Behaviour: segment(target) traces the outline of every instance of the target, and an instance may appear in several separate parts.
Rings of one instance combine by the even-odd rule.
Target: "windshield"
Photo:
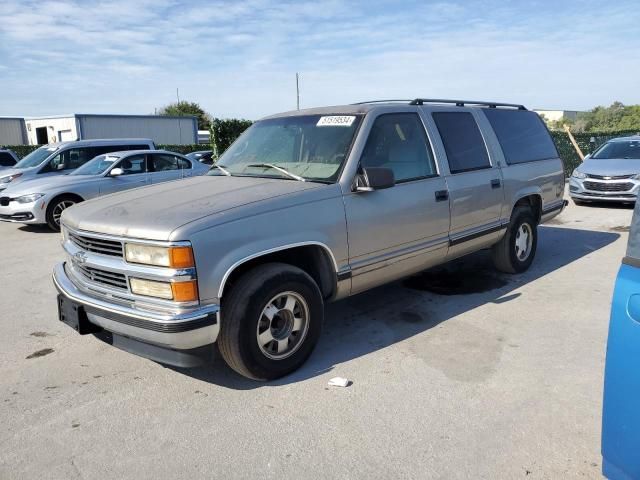
[[[335,182],[351,145],[361,117],[354,115],[309,115],[284,117],[260,121],[255,123],[237,139],[233,144],[221,157],[217,163],[232,175],[254,176],[280,178],[291,180],[298,176],[310,181]],[[212,169],[208,175],[225,175],[220,169]]]
[[[120,157],[105,155],[99,155],[75,170],[68,175],[99,175],[107,171]]]
[[[614,141],[606,143],[599,149],[595,152],[591,158],[598,159],[640,159],[640,141],[636,140],[630,141]]]
[[[40,165],[45,159],[58,149],[58,147],[52,147],[44,146],[35,150],[26,156],[16,164],[13,168],[23,169]]]

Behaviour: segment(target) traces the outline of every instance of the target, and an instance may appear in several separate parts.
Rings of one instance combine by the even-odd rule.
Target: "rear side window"
[[[433,112],[433,117],[443,142],[451,173],[458,173],[487,168],[491,166],[483,138],[472,114],[465,112]]]
[[[491,125],[501,146],[507,164],[516,164],[559,157],[556,148],[542,120],[535,112],[519,110],[489,109],[483,109],[484,113]]]
[[[15,165],[16,162],[13,156],[7,152],[0,152],[0,166],[11,166]]]
[[[155,172],[169,171],[174,170],[178,170],[182,168],[188,168],[183,165],[183,160],[173,155],[167,154],[151,154],[151,160],[150,171]]]

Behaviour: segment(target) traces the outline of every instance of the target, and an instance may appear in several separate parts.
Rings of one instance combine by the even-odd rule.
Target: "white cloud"
[[[191,2],[169,0],[103,1],[88,4],[79,0],[11,1],[0,4],[0,64],[5,66],[0,94],[0,114],[36,115],[71,111],[145,113],[174,100],[177,86],[183,98],[199,102],[214,115],[255,117],[295,107],[294,72],[302,72],[302,106],[342,103],[374,98],[425,96],[475,98],[522,102],[535,107],[586,108],[618,99],[628,103],[638,101],[637,80],[640,70],[639,35],[631,3],[622,2],[599,9],[594,1],[556,3],[454,2],[319,2],[303,1],[271,2],[267,0]]]

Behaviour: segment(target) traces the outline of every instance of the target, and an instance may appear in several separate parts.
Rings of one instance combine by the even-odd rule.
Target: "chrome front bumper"
[[[640,191],[640,181],[631,178],[623,179],[606,180],[593,178],[579,179],[575,177],[570,177],[569,182],[569,194],[571,198],[586,201],[601,201],[624,202],[635,202]],[[623,189],[609,188],[621,184],[630,185],[629,189]],[[586,187],[585,182],[589,185],[592,184],[600,187],[597,189],[591,189]]]
[[[60,294],[83,308],[90,322],[111,333],[163,348],[174,350],[190,350],[209,345],[216,341],[219,331],[219,305],[199,306],[181,313],[142,309],[110,302],[92,296],[74,284],[66,271],[66,263],[60,263],[54,268],[53,282]]]

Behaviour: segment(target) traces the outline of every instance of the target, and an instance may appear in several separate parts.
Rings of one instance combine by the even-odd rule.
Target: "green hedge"
[[[242,133],[249,127],[252,125],[252,121],[241,119],[224,119],[214,118],[211,123],[210,131],[212,148],[216,156],[221,155],[235,140]]]
[[[550,131],[551,134],[560,156],[563,160],[565,165],[565,170],[567,177],[571,175],[572,171],[581,164],[581,159],[575,150],[569,138],[568,134],[564,131]],[[610,139],[623,136],[636,135],[637,131],[619,131],[615,132],[602,132],[580,133],[574,133],[573,135],[584,155],[594,152],[593,150]],[[589,141],[593,138],[594,142]]]

